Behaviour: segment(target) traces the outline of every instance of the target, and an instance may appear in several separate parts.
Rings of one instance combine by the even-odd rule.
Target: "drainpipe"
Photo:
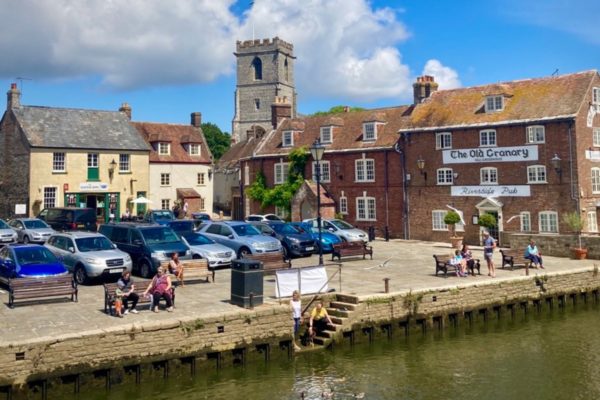
[[[400,155],[400,163],[402,174],[403,216],[403,223],[404,239],[407,240],[410,238],[409,227],[410,229],[409,216],[409,205],[408,186],[406,168],[406,157],[405,150],[400,141],[406,139],[404,132],[394,146],[394,150]]]
[[[580,200],[578,184],[578,179],[577,182],[574,178],[574,170],[573,149],[573,145],[572,128],[573,122],[572,119],[569,123],[568,131],[569,151],[569,163],[570,181],[571,195],[571,199],[575,201],[576,206],[576,210],[579,215],[580,212]]]
[[[388,159],[388,150],[384,150],[385,170],[385,227],[384,236],[386,241],[389,241],[389,182]]]

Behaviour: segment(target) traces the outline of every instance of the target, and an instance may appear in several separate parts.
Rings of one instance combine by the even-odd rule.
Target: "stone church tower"
[[[260,136],[272,129],[278,118],[273,116],[273,111],[278,112],[284,104],[288,110],[286,116],[296,117],[296,96],[294,82],[294,66],[293,45],[276,37],[272,39],[256,40],[237,42],[235,55],[237,59],[237,80],[235,96],[235,114],[232,124],[232,138],[235,143],[247,140],[251,136]]]

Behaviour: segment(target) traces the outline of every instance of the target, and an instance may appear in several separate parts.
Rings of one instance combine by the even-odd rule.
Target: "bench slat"
[[[70,296],[72,301],[77,301],[78,290],[77,285],[73,280],[72,275],[67,274],[58,276],[33,278],[17,278],[8,280],[9,292],[9,307],[13,309],[15,300],[22,300]]]

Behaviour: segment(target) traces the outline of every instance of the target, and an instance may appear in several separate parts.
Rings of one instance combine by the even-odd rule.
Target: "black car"
[[[311,234],[301,231],[289,223],[271,221],[269,222],[252,222],[251,224],[261,231],[261,233],[275,237],[281,242],[283,249],[284,255],[286,258],[297,257],[307,257],[312,255],[315,251],[317,249],[316,244]]]
[[[96,231],[97,227],[96,222],[97,222],[95,209],[89,208],[64,207],[44,208],[37,216],[37,218],[43,220],[52,228],[57,231],[81,230],[90,231]]]

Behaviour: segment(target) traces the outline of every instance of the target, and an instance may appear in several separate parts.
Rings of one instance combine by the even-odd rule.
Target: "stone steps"
[[[330,303],[330,307],[333,308],[344,311],[349,311],[347,310],[354,311],[358,306],[358,304],[349,303],[345,302],[337,301],[333,301],[331,302]]]
[[[340,302],[348,303],[353,304],[359,304],[359,300],[357,296],[348,295],[342,294],[337,294],[336,296],[336,300]]]
[[[341,317],[348,318],[352,312],[352,311],[345,310],[341,310],[336,308],[332,308],[328,307],[327,310],[328,314],[331,316]]]

